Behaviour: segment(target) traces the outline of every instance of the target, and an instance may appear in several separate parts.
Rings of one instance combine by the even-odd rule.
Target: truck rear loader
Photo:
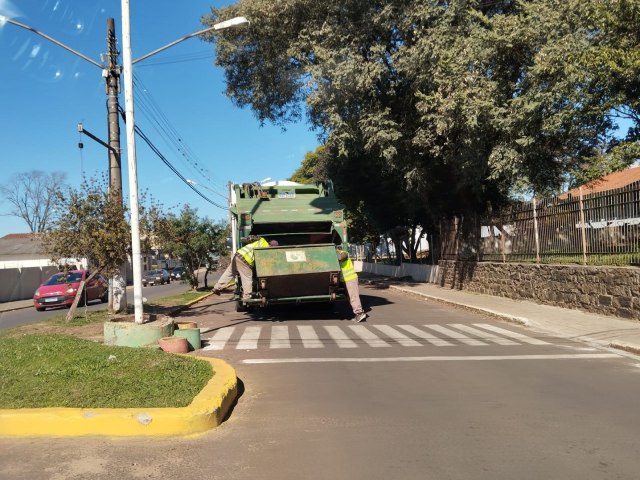
[[[230,205],[232,244],[233,253],[242,246],[263,237],[268,241],[276,240],[279,246],[255,249],[254,281],[250,299],[243,299],[240,282],[236,281],[235,297],[237,310],[242,311],[253,306],[265,307],[270,304],[317,302],[333,302],[346,299],[344,284],[340,280],[340,267],[336,252],[336,246],[347,246],[347,231],[343,207],[337,199],[330,181],[310,184],[281,181],[268,183],[230,184]]]

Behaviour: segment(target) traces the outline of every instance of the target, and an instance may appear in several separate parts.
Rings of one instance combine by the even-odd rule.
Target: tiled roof
[[[612,173],[591,181],[581,186],[583,195],[595,193],[624,187],[635,182],[640,181],[640,167],[634,166],[624,170]],[[579,186],[559,196],[560,197],[566,197],[570,195],[574,197],[579,196]]]
[[[18,239],[29,239],[33,238],[37,236],[37,234],[31,233],[11,233],[11,234],[4,235],[6,236],[0,238],[1,239],[7,239],[11,240]]]
[[[18,255],[29,255],[42,256],[42,248],[41,243],[37,236],[32,234],[11,234],[0,238],[0,257],[6,258]]]

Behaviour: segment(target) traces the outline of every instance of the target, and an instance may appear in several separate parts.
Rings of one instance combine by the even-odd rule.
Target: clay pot
[[[170,337],[164,337],[158,340],[158,344],[163,351],[173,353],[187,353],[189,350],[189,344],[186,338],[182,337],[172,336]]]

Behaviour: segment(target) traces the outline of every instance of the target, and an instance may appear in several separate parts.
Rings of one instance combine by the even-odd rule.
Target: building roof
[[[595,193],[624,187],[640,180],[640,166],[633,166],[624,170],[612,173],[591,181],[581,186],[583,195],[591,194]],[[580,187],[576,187],[558,196],[561,198],[565,198],[569,196],[576,197],[580,195],[579,191]]]
[[[42,256],[43,254],[40,240],[36,234],[32,234],[10,234],[0,238],[0,257],[7,259],[12,257],[28,255]]]
[[[1,239],[12,239],[10,240],[17,239],[29,239],[33,238],[38,234],[30,233],[11,233],[11,234],[4,235],[6,236],[0,238]]]

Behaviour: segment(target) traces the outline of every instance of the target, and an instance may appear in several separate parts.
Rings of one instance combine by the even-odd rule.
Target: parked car
[[[187,269],[183,266],[175,266],[170,272],[170,277],[175,280],[177,280],[183,278],[187,273]]]
[[[36,311],[42,311],[50,307],[70,307],[72,304],[81,281],[86,280],[90,275],[89,270],[74,270],[67,272],[61,272],[53,275],[45,282],[38,287],[34,294],[33,300]],[[84,293],[79,304],[96,300],[102,301],[103,303],[108,301],[108,283],[104,277],[97,273],[84,287]]]
[[[143,275],[142,282],[143,286],[170,283],[171,278],[167,270],[163,269],[157,269],[148,271]]]

